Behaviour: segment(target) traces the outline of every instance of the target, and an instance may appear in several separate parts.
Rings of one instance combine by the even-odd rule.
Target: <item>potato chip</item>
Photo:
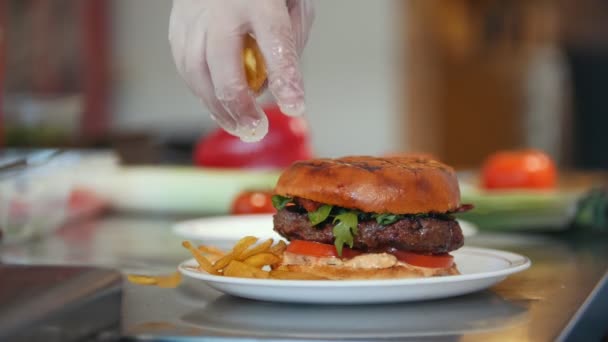
[[[251,35],[245,35],[243,43],[243,48],[242,57],[245,74],[248,86],[253,93],[257,95],[263,90],[265,85],[267,82],[267,72],[264,58],[256,41]]]

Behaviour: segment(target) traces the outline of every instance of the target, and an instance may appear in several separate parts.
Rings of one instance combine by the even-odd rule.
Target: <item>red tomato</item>
[[[446,253],[438,255],[427,255],[404,251],[397,250],[389,252],[392,254],[399,260],[414,266],[433,268],[444,268],[451,267],[454,263],[452,255]]]
[[[219,128],[198,142],[194,152],[194,161],[197,166],[223,168],[285,168],[295,161],[308,159],[312,157],[308,128],[303,118],[285,116],[276,105],[265,109],[269,122],[269,132],[261,141],[253,143],[247,143]]]
[[[301,240],[294,240],[287,246],[286,251],[291,253],[311,256],[318,257],[338,257],[337,251],[334,245],[325,244],[316,242]],[[344,247],[342,253],[342,257],[347,259],[352,258],[363,253],[351,249],[350,248]]]
[[[482,186],[487,189],[504,189],[521,188],[544,189],[552,188],[556,186],[557,178],[557,172],[555,164],[549,156],[542,152],[533,150],[520,150],[518,151],[504,151],[493,154],[484,162],[481,173],[482,182]]]
[[[276,209],[273,207],[272,200],[272,193],[264,191],[246,191],[239,194],[234,200],[231,207],[231,214],[236,215],[251,214],[276,213]]]

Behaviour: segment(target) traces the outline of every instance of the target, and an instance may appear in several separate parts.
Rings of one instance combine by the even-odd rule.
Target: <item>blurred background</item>
[[[608,97],[604,95],[608,80],[608,2],[597,0],[540,0],[536,1],[486,0],[409,0],[337,0],[316,2],[317,18],[302,63],[307,92],[308,120],[314,154],[320,156],[397,153],[408,151],[426,151],[459,168],[478,167],[484,158],[496,150],[529,147],[545,150],[562,167],[582,169],[607,168]],[[1,0],[0,5],[0,85],[1,91],[0,142],[9,147],[59,146],[116,148],[127,161],[146,163],[189,163],[197,140],[217,128],[179,77],[171,58],[167,35],[171,2],[166,0]]]
[[[316,0],[316,20],[301,62],[307,97],[306,121],[285,117],[269,106],[270,133],[259,145],[245,145],[221,132],[178,75],[169,49],[168,31],[171,0],[0,0],[0,263],[100,265],[144,275],[153,270],[174,271],[176,262],[186,257],[178,241],[189,236],[170,229],[176,221],[203,216],[276,212],[271,195],[281,169],[298,159],[356,154],[384,155],[411,152],[430,154],[458,169],[462,204],[474,204],[474,211],[453,213],[472,236],[482,232],[469,244],[510,250],[530,256],[534,263],[531,274],[497,289],[505,304],[529,307],[530,320],[511,331],[495,330],[503,336],[555,338],[550,321],[565,324],[605,271],[608,227],[608,19],[608,0]],[[163,322],[178,318],[166,303],[186,303],[190,312],[192,295],[144,298],[144,306],[132,299],[120,315],[133,325],[133,317],[155,317],[155,302],[161,310],[148,329],[157,335]],[[209,233],[248,235],[269,231],[271,223],[234,225],[229,219],[230,230],[214,224]],[[549,155],[506,154],[486,164],[497,152],[534,148]],[[484,235],[488,232],[524,232],[530,235]],[[466,321],[466,329],[480,330],[483,326]],[[259,100],[270,104],[272,99],[265,93]],[[599,291],[594,302],[603,308]],[[583,235],[564,235],[579,229]]]

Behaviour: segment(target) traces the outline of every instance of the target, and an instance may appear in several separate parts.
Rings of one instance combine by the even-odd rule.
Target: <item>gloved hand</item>
[[[264,137],[268,130],[268,121],[247,84],[242,60],[243,38],[246,34],[253,34],[265,59],[268,76],[268,86],[282,111],[290,115],[300,115],[305,111],[303,82],[298,65],[298,58],[307,41],[314,14],[311,0],[174,0],[170,21],[169,38],[178,71],[191,89],[211,111],[211,116],[222,128],[246,141],[257,141]]]

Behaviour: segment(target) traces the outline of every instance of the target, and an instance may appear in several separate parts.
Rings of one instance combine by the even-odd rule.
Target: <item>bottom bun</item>
[[[456,275],[460,274],[455,264],[449,268],[428,268],[423,271],[421,267],[394,266],[389,268],[377,269],[354,268],[337,266],[321,266],[317,265],[313,266],[299,265],[283,265],[287,270],[295,272],[302,272],[333,280],[354,280],[377,279],[388,279],[411,278],[431,277],[436,276]]]
[[[302,257],[298,257],[294,258],[292,254],[289,258],[284,258],[280,268],[295,272],[302,272],[333,280],[350,280],[383,279],[416,278],[455,275],[460,274],[455,263],[451,267],[443,268],[431,268],[415,266],[399,262],[387,267],[355,267],[343,265],[334,265],[323,262],[324,258]],[[294,259],[297,263],[289,263],[287,259]],[[291,253],[284,253],[288,255]]]

